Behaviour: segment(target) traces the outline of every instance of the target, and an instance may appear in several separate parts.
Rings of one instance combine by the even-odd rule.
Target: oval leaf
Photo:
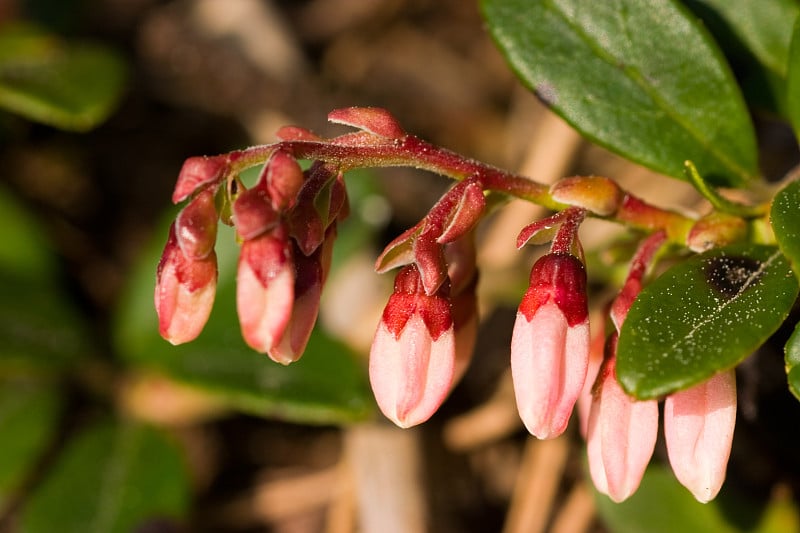
[[[790,183],[775,195],[772,204],[770,214],[770,222],[777,241],[784,255],[791,261],[795,273],[800,279],[800,181],[795,181]]]
[[[608,2],[589,0],[569,0],[554,2],[542,0],[482,0],[483,10],[493,36],[521,80],[558,114],[590,139],[630,159],[675,178],[684,179],[682,168],[684,160],[693,160],[701,174],[717,185],[742,186],[757,175],[757,154],[753,128],[739,90],[717,47],[699,23],[674,1],[619,0]]]
[[[179,450],[162,432],[139,424],[108,424],[93,427],[81,433],[69,443],[44,482],[34,492],[21,516],[21,530],[30,533],[46,532],[105,533],[143,531],[165,521],[178,521],[187,512],[189,500],[189,484],[188,475]]]
[[[789,262],[776,247],[761,245],[738,245],[713,250],[676,265],[643,290],[630,309],[620,334],[618,347],[617,376],[624,389],[637,398],[652,399],[694,385],[725,369],[732,368],[764,342],[782,324],[798,295],[798,281],[792,274]]]
[[[122,92],[125,76],[125,67],[122,61],[116,54],[101,46],[89,44],[68,44],[53,36],[31,26],[17,25],[7,25],[0,30],[0,106],[33,120],[64,129],[84,131],[93,127],[106,118],[115,106]]]

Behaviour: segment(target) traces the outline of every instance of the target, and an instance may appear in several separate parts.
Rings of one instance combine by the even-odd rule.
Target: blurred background
[[[431,421],[411,430],[395,429],[378,414],[365,377],[366,354],[393,278],[375,274],[371,267],[382,246],[421,218],[449,184],[443,178],[404,168],[354,172],[347,180],[353,214],[342,229],[317,331],[305,357],[287,369],[246,348],[239,338],[232,291],[237,248],[229,232],[219,237],[220,288],[211,322],[199,340],[176,349],[158,337],[152,294],[156,266],[175,207],[168,201],[183,160],[274,141],[278,127],[295,123],[327,137],[344,131],[324,120],[331,109],[355,105],[385,107],[412,133],[459,153],[548,182],[574,174],[606,175],[660,206],[701,213],[705,207],[688,185],[658,176],[585,142],[520,86],[484,30],[476,2],[453,0],[61,0],[0,0],[0,137],[0,385],[0,531],[452,532],[611,531],[695,531],[790,531],[799,526],[794,498],[798,484],[797,437],[797,402],[787,393],[778,348],[747,360],[740,375],[740,413],[728,481],[717,505],[700,506],[656,463],[637,498],[620,507],[594,494],[586,480],[583,445],[575,422],[564,437],[542,442],[529,437],[516,413],[508,366],[511,327],[536,250],[516,251],[517,231],[546,212],[530,204],[511,202],[483,225],[479,237],[481,328],[472,367]],[[601,308],[624,273],[611,266],[618,254],[629,253],[611,224],[593,221],[581,229],[592,276],[593,301]],[[798,156],[790,131],[762,117],[766,175],[779,177]]]

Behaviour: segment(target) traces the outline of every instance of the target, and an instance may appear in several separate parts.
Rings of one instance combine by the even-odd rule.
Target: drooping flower
[[[532,268],[529,287],[519,307],[512,336],[511,351],[511,367],[518,410],[528,431],[539,438],[554,438],[565,430],[574,406],[586,379],[589,349],[589,325],[586,292],[586,275],[584,266],[579,259],[569,253],[550,253],[540,258]]]
[[[403,268],[397,275],[394,292],[389,299],[376,332],[370,352],[369,367],[370,382],[378,405],[385,416],[401,427],[409,427],[424,422],[438,409],[451,388],[456,354],[456,342],[449,300],[449,282],[444,283],[434,295],[426,295],[417,266],[410,265]]]
[[[181,344],[195,339],[201,332],[210,314],[216,290],[217,272],[216,255],[212,249],[204,258],[196,259],[185,256],[178,243],[174,223],[170,228],[168,240],[157,269],[157,279],[154,298],[159,321],[159,331],[162,337],[173,344]]]
[[[189,203],[183,208],[170,228],[167,242],[157,269],[157,280],[154,298],[159,321],[159,330],[162,337],[175,345],[193,340],[198,336],[209,317],[216,292],[217,266],[214,250],[217,232],[218,216],[215,205],[213,187],[207,187],[195,195]]]
[[[673,470],[680,483],[690,490],[698,501],[705,503],[713,499],[719,491],[724,481],[733,438],[737,405],[735,373],[732,369],[717,374],[708,380],[683,391],[679,391],[668,396],[664,404],[664,430],[669,460]]]
[[[637,401],[626,394],[615,378],[616,346],[618,336],[615,332],[609,339],[608,355],[600,371],[590,411],[587,434],[587,452],[591,478],[598,491],[609,496],[615,502],[624,501],[637,490],[654,450],[658,428],[658,401]]]
[[[249,346],[258,351],[272,355],[271,351],[283,336],[291,316],[294,297],[295,271],[291,244],[284,226],[277,227],[255,238],[244,241],[241,248],[237,276],[237,310],[243,337]],[[276,359],[278,363],[287,364],[292,361]]]

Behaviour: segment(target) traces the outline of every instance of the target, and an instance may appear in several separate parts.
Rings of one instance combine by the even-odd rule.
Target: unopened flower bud
[[[586,292],[586,274],[583,264],[574,256],[564,253],[551,253],[540,258],[532,269],[529,288],[520,304],[512,336],[511,353],[511,367],[518,410],[528,431],[539,438],[550,438],[558,436],[565,430],[575,403],[585,382],[588,363],[589,339],[589,325]]]
[[[668,396],[664,404],[664,432],[670,464],[679,482],[690,490],[698,501],[705,503],[715,498],[724,481],[733,437],[737,405],[735,375],[733,369],[717,374],[708,380],[683,391],[679,391]]]
[[[277,226],[280,222],[280,217],[270,202],[266,188],[262,182],[250,189],[244,190],[238,193],[232,207],[233,222],[240,237],[245,241],[253,239]]]
[[[369,372],[372,388],[381,411],[399,427],[409,427],[424,422],[436,411],[448,393],[452,383],[456,353],[454,329],[447,292],[449,286],[445,285],[433,295],[427,295],[422,285],[419,272],[414,265],[402,269],[396,279],[394,292],[388,302],[375,335],[370,353]]]
[[[237,278],[237,310],[243,336],[248,345],[258,351],[269,354],[272,349],[283,335],[291,316],[294,296],[295,272],[290,244],[285,230],[281,225],[272,230],[257,237],[243,242],[240,255]]]
[[[291,309],[290,317],[285,329],[279,339],[270,350],[269,354],[272,359],[287,364],[296,361],[301,357],[309,340],[319,312],[320,302],[324,273],[323,257],[326,248],[332,247],[332,243],[324,243],[310,256],[305,256],[295,244],[293,252],[295,274],[294,299]]]
[[[174,223],[170,228],[169,237],[157,269],[157,279],[154,297],[155,305],[159,320],[159,331],[161,336],[173,344],[179,344],[193,340],[200,334],[210,314],[216,290],[217,272],[216,256],[213,250],[205,257],[201,259],[186,258],[177,242]]]
[[[177,216],[175,224],[175,232],[177,240],[183,254],[188,258],[197,260],[205,258],[212,252],[216,241],[218,218],[213,193],[208,189],[199,193]]]
[[[295,204],[297,195],[304,181],[303,172],[295,159],[284,151],[278,150],[272,156],[265,165],[263,177],[274,209],[278,211],[282,211],[290,208]]]
[[[173,194],[172,199],[173,203],[178,203],[184,200],[200,188],[213,183],[221,181],[228,165],[222,156],[210,157],[199,156],[190,158],[185,161],[178,177]]]
[[[587,450],[590,473],[594,484],[598,491],[609,496],[615,502],[624,501],[637,490],[654,450],[658,429],[658,404],[655,400],[637,401],[626,394],[618,383],[615,374],[617,333],[610,338],[610,356],[601,369],[593,399],[588,423]]]

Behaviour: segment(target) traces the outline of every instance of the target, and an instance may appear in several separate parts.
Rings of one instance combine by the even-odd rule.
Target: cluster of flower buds
[[[659,417],[657,401],[636,401],[623,392],[615,376],[616,339],[629,308],[641,289],[645,272],[658,248],[667,240],[689,242],[701,249],[730,238],[729,224],[706,220],[701,227],[682,215],[652,207],[622,190],[610,179],[599,177],[569,177],[549,187],[461,157],[406,134],[385,110],[353,107],[330,113],[330,120],[360,130],[327,140],[299,127],[282,128],[280,142],[220,156],[191,158],[184,164],[173,195],[173,202],[189,201],[172,226],[158,271],[155,299],[161,334],[174,344],[190,341],[199,334],[211,310],[217,277],[214,247],[218,219],[235,227],[241,244],[237,280],[237,310],[246,344],[285,365],[302,356],[317,318],[321,291],[329,269],[338,222],[349,212],[343,172],[358,166],[406,165],[435,171],[458,180],[421,221],[391,242],[375,262],[378,273],[398,268],[393,293],[384,310],[370,351],[369,376],[378,406],[385,415],[402,428],[419,424],[433,415],[464,372],[473,353],[477,328],[475,228],[485,213],[488,193],[509,194],[551,207],[556,213],[521,230],[517,245],[551,243],[550,250],[533,264],[529,286],[519,306],[511,340],[511,367],[518,410],[526,428],[539,439],[554,438],[565,431],[576,403],[582,411],[581,429],[587,439],[591,475],[598,489],[621,502],[637,489],[655,446]],[[702,502],[714,497],[723,483],[737,405],[733,371],[666,398],[664,412],[667,448],[676,476]],[[626,284],[610,308],[616,330],[605,343],[602,334],[591,342],[586,290],[587,276],[578,231],[587,214],[611,218],[649,232],[634,259]],[[247,189],[238,178],[240,170],[264,162],[257,184]],[[314,161],[303,172],[297,159]]]
[[[347,198],[341,173],[333,167],[318,162],[304,172],[291,154],[275,149],[267,160],[255,185],[247,190],[237,177],[225,179],[225,162],[214,158],[190,158],[183,166],[173,198],[176,202],[193,197],[176,219],[158,269],[155,299],[162,336],[176,344],[192,340],[199,334],[208,318],[213,300],[216,282],[216,262],[213,250],[218,220],[235,225],[241,244],[237,275],[237,309],[243,337],[248,345],[282,364],[289,364],[301,356],[311,334],[319,310],[321,290],[329,269],[337,220],[347,214]]]

